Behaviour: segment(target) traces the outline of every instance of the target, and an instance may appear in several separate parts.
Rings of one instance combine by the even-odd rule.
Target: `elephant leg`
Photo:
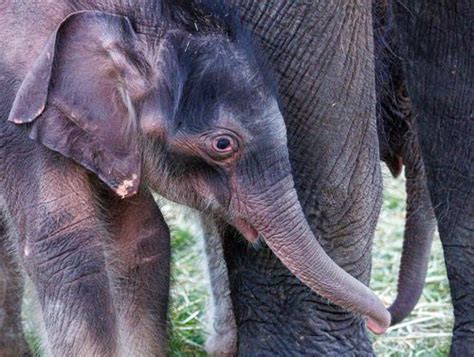
[[[472,1],[440,2],[411,1],[395,6],[396,27],[399,34],[398,45],[400,54],[404,61],[404,70],[407,76],[407,88],[412,101],[419,131],[420,144],[425,165],[429,191],[438,223],[438,228],[443,246],[455,316],[451,354],[457,356],[471,355],[474,348],[474,280],[471,275],[474,265],[474,202],[473,198],[474,176],[474,151],[472,147],[472,138],[474,134],[474,122],[471,117],[474,110],[474,91],[472,79],[474,75],[474,62],[472,58],[472,47],[474,40],[472,30]]]
[[[21,177],[29,178],[19,181],[8,178],[7,187],[15,187],[7,192],[6,200],[12,217],[12,221],[18,237],[18,248],[22,263],[34,286],[40,305],[47,337],[45,347],[48,355],[61,356],[117,356],[117,330],[103,247],[103,242],[107,235],[106,227],[100,217],[99,206],[86,173],[68,160],[53,157],[53,160],[36,161],[37,167]]]
[[[212,331],[206,342],[206,349],[209,354],[213,356],[234,356],[237,352],[237,331],[230,293],[229,281],[227,268],[225,260],[221,238],[215,225],[209,217],[203,217],[204,241],[206,254],[211,287],[212,305]]]
[[[143,189],[135,196],[126,200],[122,200],[117,197],[111,197],[105,205],[110,207],[110,215],[108,220],[111,226],[112,237],[107,248],[108,254],[107,258],[111,277],[114,303],[117,312],[121,343],[120,348],[122,356],[166,356],[167,344],[167,312],[169,293],[170,255],[170,233],[161,213],[149,190]]]
[[[31,354],[23,332],[21,315],[21,311],[23,294],[23,278],[15,254],[14,248],[8,238],[7,224],[3,216],[0,213],[0,356],[28,356]]]

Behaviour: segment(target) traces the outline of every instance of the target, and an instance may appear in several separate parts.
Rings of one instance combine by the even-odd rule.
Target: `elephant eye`
[[[215,138],[214,138],[213,142],[212,147],[217,153],[224,154],[230,153],[234,151],[235,150],[234,139],[229,136],[220,136]]]
[[[239,150],[239,140],[233,135],[229,133],[221,133],[211,136],[206,136],[205,141],[205,150],[207,154],[213,161],[218,162],[228,163],[230,159],[234,158]]]

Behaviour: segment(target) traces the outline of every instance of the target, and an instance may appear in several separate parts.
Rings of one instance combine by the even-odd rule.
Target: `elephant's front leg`
[[[120,347],[122,356],[164,356],[166,352],[166,346],[167,336],[166,332],[169,289],[170,259],[170,239],[169,230],[151,194],[147,190],[143,190],[131,199],[123,200],[114,197],[109,201],[111,230],[113,234],[108,250],[108,261],[112,285],[114,302],[116,309],[121,340]]]
[[[37,182],[31,177],[28,187],[21,186],[18,191],[17,200],[9,199],[14,209],[13,218],[19,239],[19,248],[22,262],[34,285],[40,304],[48,341],[45,346],[48,355],[57,356],[117,356],[117,326],[103,248],[103,242],[107,234],[105,225],[101,220],[88,180],[84,172],[66,165],[48,170],[48,173],[39,173]]]
[[[8,239],[7,226],[2,214],[0,212],[0,356],[29,356],[30,352],[22,329],[21,312],[21,308],[23,293],[23,280],[18,265],[17,259],[15,259],[14,252]]]

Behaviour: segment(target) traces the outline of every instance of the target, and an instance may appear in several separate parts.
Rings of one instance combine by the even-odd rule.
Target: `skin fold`
[[[320,238],[320,230],[312,230],[299,203],[313,197],[297,196],[291,168],[288,147],[302,134],[286,130],[269,67],[234,13],[219,2],[144,1],[140,7],[127,1],[68,1],[53,3],[9,2],[0,14],[0,67],[2,75],[0,138],[1,199],[5,222],[20,264],[31,279],[40,304],[47,334],[46,351],[52,355],[164,355],[166,351],[166,315],[169,274],[169,231],[150,194],[149,188],[170,199],[207,213],[241,232],[249,242],[265,245],[278,257],[276,264],[292,273],[285,276],[303,289],[308,297],[312,290],[336,304],[338,313],[363,327],[363,318],[348,311],[367,316],[370,329],[382,333],[390,324],[390,315],[380,301],[363,283],[344,271],[328,256],[319,242],[329,251],[357,228],[344,229],[329,242]],[[355,172],[363,173],[370,184],[381,176],[374,163],[379,155],[365,140],[360,140],[360,154],[365,160],[356,161]],[[315,193],[333,202],[333,195],[345,196],[350,185],[363,186],[357,175],[354,181],[328,181],[332,186]],[[244,245],[251,256],[260,252],[234,235],[224,240],[224,254],[239,256]],[[360,132],[375,139],[374,113],[369,103],[342,102],[338,108],[355,103],[370,119]],[[352,151],[347,148],[332,164],[313,162],[316,168],[337,172],[352,161]],[[373,225],[371,212],[365,212],[369,225],[357,230],[358,239],[370,239]],[[378,185],[364,185],[364,196],[375,198],[377,212],[380,204]],[[370,32],[370,18],[362,11],[355,24]],[[359,271],[348,271],[366,282],[368,264]],[[360,212],[360,207],[348,206],[332,211],[338,217],[341,211]],[[371,63],[351,63],[370,75]],[[334,143],[324,136],[327,151]],[[238,337],[248,345],[252,342],[243,334]],[[246,347],[239,345],[239,353],[246,354]],[[268,277],[269,271],[254,271]],[[357,51],[346,42],[348,51]],[[233,307],[242,309],[240,301]]]

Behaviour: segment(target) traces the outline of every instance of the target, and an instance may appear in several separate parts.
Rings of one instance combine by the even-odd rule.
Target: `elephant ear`
[[[22,83],[16,97],[8,120],[17,124],[32,123],[27,126],[31,138],[37,140],[47,147],[72,159],[94,173],[121,197],[127,197],[136,193],[140,182],[141,157],[138,146],[136,118],[133,104],[134,100],[143,96],[146,89],[146,75],[147,67],[140,56],[140,42],[128,19],[124,17],[100,12],[85,11],[70,14],[51,36],[47,44]]]

